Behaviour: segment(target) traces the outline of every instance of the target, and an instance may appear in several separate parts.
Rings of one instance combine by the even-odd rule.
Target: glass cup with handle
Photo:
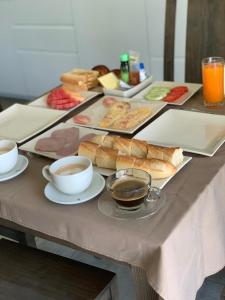
[[[151,205],[153,210],[158,206],[158,202],[160,198],[160,190],[157,188],[151,186],[151,176],[146,171],[139,169],[131,168],[126,169],[122,169],[117,171],[106,179],[106,188],[110,193],[112,198],[116,203],[119,208],[126,210],[134,210],[139,209],[143,205]]]

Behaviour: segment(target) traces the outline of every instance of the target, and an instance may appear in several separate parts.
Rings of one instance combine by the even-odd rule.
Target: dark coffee
[[[140,206],[140,205],[145,199],[148,192],[148,187],[145,182],[140,179],[136,178],[128,178],[124,179],[120,179],[116,180],[112,187],[112,197],[120,206],[127,207],[135,207]]]

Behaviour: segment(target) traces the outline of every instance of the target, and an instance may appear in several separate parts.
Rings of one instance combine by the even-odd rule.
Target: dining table
[[[164,187],[165,202],[158,212],[143,219],[117,219],[105,215],[98,209],[99,201],[110,197],[106,190],[92,200],[76,205],[62,205],[49,201],[44,194],[44,190],[47,183],[42,174],[42,168],[53,161],[48,158],[27,152],[22,152],[29,160],[29,164],[26,170],[18,176],[8,181],[0,182],[0,224],[8,228],[14,229],[53,241],[94,255],[98,257],[104,257],[114,262],[118,262],[129,266],[133,275],[136,291],[136,299],[143,300],[147,299],[184,300],[194,300],[197,292],[206,277],[221,270],[225,264],[225,144],[223,144],[212,157],[191,153],[185,153],[185,155],[192,156],[192,160],[177,173]],[[169,109],[177,109],[194,111],[220,115],[225,115],[225,106],[218,109],[209,109],[204,107],[201,89],[181,106],[167,105],[153,120]]]

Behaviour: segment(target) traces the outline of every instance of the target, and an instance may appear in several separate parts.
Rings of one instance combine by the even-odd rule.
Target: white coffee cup
[[[93,175],[93,168],[91,160],[85,157],[81,156],[69,156],[60,159],[51,164],[50,166],[48,165],[43,168],[42,171],[43,176],[50,182],[61,192],[68,194],[75,194],[80,193],[87,189],[91,183]]]
[[[6,173],[10,171],[10,170],[14,168],[17,162],[18,156],[18,150],[16,142],[9,140],[3,139],[5,140],[0,140],[0,174]]]

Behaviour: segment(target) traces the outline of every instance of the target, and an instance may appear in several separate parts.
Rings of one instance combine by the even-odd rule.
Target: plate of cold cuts
[[[40,135],[19,147],[19,149],[25,151],[33,153],[50,158],[54,159],[58,159],[67,156],[72,155],[76,155],[78,151],[79,144],[83,141],[88,141],[92,139],[96,135],[103,134],[107,135],[108,132],[81,127],[66,123],[61,123],[56,126],[52,128]]]

